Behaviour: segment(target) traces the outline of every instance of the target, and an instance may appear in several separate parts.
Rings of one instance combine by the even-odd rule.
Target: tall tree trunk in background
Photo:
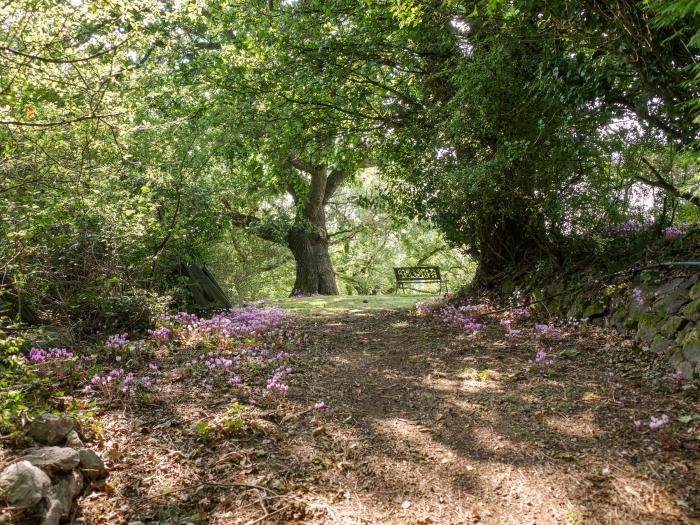
[[[315,231],[304,228],[296,228],[288,233],[287,238],[288,245],[294,256],[296,268],[296,278],[292,294],[308,294],[337,295],[338,291],[336,283],[335,274],[328,251],[328,241],[327,237]]]
[[[296,268],[296,277],[292,295],[300,294],[307,295],[315,294],[328,295],[338,295],[335,273],[329,254],[328,234],[326,227],[325,207],[340,184],[348,177],[348,173],[343,171],[332,171],[329,175],[327,166],[311,164],[291,155],[287,160],[288,165],[309,175],[310,181],[307,193],[301,197],[294,188],[290,187],[289,192],[295,200],[297,215],[294,227],[289,231],[286,238],[287,244],[294,256]]]

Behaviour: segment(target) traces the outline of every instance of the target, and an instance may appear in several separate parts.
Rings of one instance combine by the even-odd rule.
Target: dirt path
[[[171,381],[165,404],[102,414],[105,438],[101,447],[115,466],[109,484],[115,488],[94,494],[80,504],[86,523],[119,523],[137,519],[159,523],[457,524],[602,523],[697,523],[700,517],[699,420],[687,420],[699,411],[696,388],[661,378],[652,365],[642,365],[637,354],[617,340],[583,326],[563,334],[572,356],[559,359],[551,374],[525,372],[535,352],[531,338],[506,339],[497,321],[473,339],[433,320],[422,320],[406,313],[377,311],[321,315],[295,314],[307,342],[294,350],[296,367],[290,390],[290,403],[282,410],[261,413],[246,432],[197,433],[191,426],[201,419],[216,419],[228,402],[214,390],[197,389],[183,380]],[[650,430],[648,420],[666,413],[673,423]],[[322,400],[325,409],[312,408]]]
[[[306,328],[314,335],[309,348],[319,367],[305,375],[305,387],[295,391],[303,404],[322,398],[329,408],[323,420],[327,433],[306,446],[321,456],[329,449],[332,464],[318,474],[329,505],[333,505],[336,523],[349,523],[495,523],[690,523],[699,517],[698,437],[688,432],[688,426],[677,423],[675,432],[665,428],[653,431],[645,424],[651,415],[693,413],[699,407],[681,394],[666,393],[643,382],[636,356],[620,348],[618,342],[584,328],[567,339],[580,353],[557,364],[554,377],[523,373],[535,352],[527,338],[518,343],[504,339],[501,327],[491,327],[477,340],[462,337],[443,325],[394,313],[358,314],[319,320]],[[644,421],[638,430],[633,420]]]

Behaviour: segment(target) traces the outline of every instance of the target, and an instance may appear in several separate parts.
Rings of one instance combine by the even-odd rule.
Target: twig
[[[212,482],[196,479],[193,480],[180,476],[181,479],[185,479],[197,483],[206,485],[222,487],[234,487],[241,488],[256,489],[266,491],[271,493],[275,495],[275,496],[279,496],[279,493],[267,487],[259,485],[252,484],[236,483],[222,483]]]
[[[270,517],[274,515],[278,514],[291,507],[291,504],[290,504],[275,511],[271,513],[267,513],[266,515],[252,521],[247,522],[245,525],[254,525],[261,522]]]
[[[279,424],[280,426],[292,419],[303,416],[304,415],[311,412],[316,408],[312,407],[311,407],[306,409],[299,412],[293,413],[286,416],[281,420]]]

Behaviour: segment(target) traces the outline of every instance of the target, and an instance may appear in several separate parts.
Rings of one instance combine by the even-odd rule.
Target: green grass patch
[[[322,296],[280,299],[267,301],[266,303],[287,309],[298,310],[326,309],[331,310],[405,310],[413,308],[417,302],[431,299],[435,296],[421,295],[342,295],[340,296]]]

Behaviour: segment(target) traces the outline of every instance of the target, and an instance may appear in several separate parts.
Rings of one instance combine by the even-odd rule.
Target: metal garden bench
[[[394,270],[396,281],[396,294],[400,290],[405,291],[408,284],[417,283],[439,283],[441,294],[444,286],[444,291],[448,293],[447,281],[442,278],[439,267],[433,266],[417,266],[415,267],[395,267]]]

